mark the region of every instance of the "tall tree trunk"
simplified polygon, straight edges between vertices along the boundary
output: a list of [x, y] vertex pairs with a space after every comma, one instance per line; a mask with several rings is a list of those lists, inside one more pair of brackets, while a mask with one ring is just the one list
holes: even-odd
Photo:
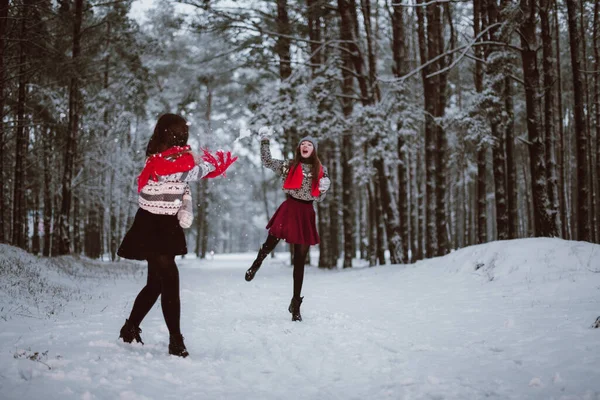
[[6, 205], [5, 201], [6, 197], [4, 190], [4, 184], [5, 180], [4, 173], [4, 136], [5, 134], [3, 121], [4, 119], [5, 92], [5, 49], [9, 4], [9, 0], [0, 0], [0, 243], [4, 243], [6, 241], [5, 232], [6, 223], [5, 222]]
[[577, 198], [577, 203], [575, 208], [577, 229], [577, 240], [584, 241], [590, 241], [589, 206], [589, 192], [587, 164], [587, 139], [584, 112], [585, 102], [583, 88], [581, 56], [579, 44], [581, 41], [579, 35], [579, 22], [577, 6], [577, 0], [566, 0], [568, 17], [569, 40], [570, 44], [573, 81], [574, 99], [574, 115], [575, 133], [577, 153], [576, 159], [577, 169], [577, 185], [578, 189]]
[[287, 0], [277, 0], [277, 29], [280, 34], [277, 39], [275, 50], [279, 58], [279, 68], [281, 80], [285, 80], [290, 76], [292, 71], [291, 66], [291, 54], [290, 49], [291, 41], [290, 37], [291, 31], [287, 9]]
[[[292, 72], [291, 63], [291, 30], [287, 6], [287, 0], [276, 0], [277, 8], [277, 16], [276, 23], [278, 35], [275, 46], [275, 52], [279, 59], [279, 68], [280, 80], [284, 81], [289, 78]], [[296, 138], [296, 132], [294, 128], [286, 129], [286, 135], [283, 139], [283, 153], [286, 154], [293, 152]], [[289, 94], [289, 89], [280, 89], [280, 96], [285, 97]]]
[[47, 127], [42, 138], [43, 151], [44, 155], [43, 159], [44, 193], [44, 213], [43, 217], [44, 233], [43, 256], [49, 257], [51, 253], [52, 239], [52, 228], [51, 230], [53, 211], [53, 197], [51, 189], [52, 172], [52, 163], [51, 132]]
[[[435, 162], [434, 158], [435, 148], [435, 121], [432, 119], [435, 114], [435, 105], [432, 98], [436, 94], [432, 79], [427, 79], [427, 75], [432, 72], [430, 66], [423, 68], [421, 73], [423, 83], [425, 116], [424, 139], [425, 169], [424, 174], [425, 183], [424, 218], [425, 222], [424, 239], [425, 244], [424, 251], [424, 256], [429, 257], [433, 257], [437, 252], [437, 245], [435, 247], [436, 231], [434, 191], [435, 187]], [[421, 6], [417, 6], [416, 10], [418, 25], [419, 49], [421, 65], [426, 64], [432, 55], [428, 55], [429, 50], [427, 44], [429, 40], [425, 33], [426, 29], [426, 24], [423, 10]], [[424, 0], [417, 0], [417, 4], [422, 4]]]
[[338, 160], [340, 160], [340, 147], [338, 141], [335, 139], [331, 139], [331, 146], [330, 155], [327, 159], [329, 174], [331, 182], [331, 186], [329, 190], [330, 204], [330, 220], [331, 242], [331, 252], [332, 256], [331, 263], [331, 268], [335, 268], [337, 265], [337, 259], [340, 257], [341, 249], [339, 238], [340, 238], [340, 220], [341, 196], [338, 190], [337, 180], [338, 172]]
[[[477, 243], [483, 243], [487, 242], [487, 195], [486, 180], [487, 176], [486, 165], [486, 159], [487, 147], [484, 138], [480, 138], [477, 148]], [[475, 89], [477, 93], [483, 93], [483, 64], [482, 60], [484, 55], [479, 45], [474, 48], [476, 57], [474, 79]], [[473, 13], [474, 19], [473, 28], [475, 37], [479, 36], [481, 32], [482, 14], [482, 0], [473, 0]]]
[[[590, 102], [589, 91], [590, 87], [588, 79], [590, 73], [584, 73], [582, 76], [583, 84], [584, 104], [585, 128], [587, 139], [587, 167], [589, 216], [590, 231], [589, 232], [589, 242], [596, 242], [596, 231], [597, 229], [595, 217], [595, 210], [597, 206], [595, 203], [594, 188], [593, 182], [595, 174], [593, 166], [593, 156], [592, 152], [593, 144], [593, 138], [591, 132], [591, 117], [593, 108]], [[589, 71], [588, 64], [587, 47], [587, 43], [586, 33], [589, 29], [586, 22], [586, 12], [585, 7], [586, 1], [579, 1], [580, 15], [580, 33], [581, 59], [580, 59], [582, 70]]]
[[[199, 191], [199, 197], [198, 201], [199, 213], [198, 218], [197, 247], [196, 251], [197, 257], [204, 259], [206, 258], [210, 226], [208, 219], [209, 197], [210, 188], [208, 180], [203, 179], [198, 183]], [[213, 96], [213, 90], [211, 78], [205, 78], [203, 82], [206, 87], [207, 92], [205, 113], [204, 117], [206, 126], [206, 131], [209, 135], [212, 134], [212, 118]]]
[[363, 104], [367, 105], [372, 103], [372, 99], [368, 85], [368, 79], [365, 75], [364, 59], [359, 45], [360, 41], [358, 37], [358, 23], [356, 20], [356, 6], [354, 0], [338, 0], [338, 9], [340, 16], [340, 28], [343, 33], [344, 37], [347, 37], [347, 49], [350, 50], [349, 54], [352, 65], [353, 63], [356, 78], [359, 86]]
[[392, 198], [387, 176], [386, 178], [385, 166], [383, 159], [378, 158], [372, 162], [377, 172], [377, 179], [379, 187], [381, 202], [386, 218], [384, 218], [386, 228], [388, 243], [388, 247], [390, 254], [390, 260], [392, 264], [406, 263], [405, 256], [402, 245], [402, 231], [396, 201]]
[[34, 189], [33, 214], [34, 212], [33, 221], [32, 244], [31, 248], [31, 252], [36, 255], [40, 254], [41, 244], [39, 232], [40, 222], [40, 191], [38, 187], [35, 187]]
[[550, 217], [554, 219], [554, 224], [558, 227], [557, 235], [561, 230], [558, 201], [558, 185], [556, 159], [556, 133], [555, 129], [556, 123], [555, 91], [554, 87], [556, 79], [554, 75], [554, 60], [552, 44], [552, 36], [550, 26], [550, 15], [551, 5], [550, 0], [540, 0], [540, 5], [539, 10], [540, 14], [543, 52], [543, 63], [544, 111], [545, 145], [546, 165], [547, 169], [546, 172], [548, 184], [548, 195], [550, 206]]
[[73, 64], [73, 68], [69, 91], [69, 125], [66, 144], [64, 163], [64, 169], [62, 183], [62, 201], [59, 221], [60, 237], [59, 254], [68, 254], [71, 250], [71, 246], [69, 230], [69, 220], [71, 204], [72, 190], [72, 181], [75, 153], [77, 146], [77, 142], [79, 119], [79, 81], [77, 67], [79, 61], [81, 49], [80, 43], [81, 29], [83, 13], [83, 0], [75, 0], [72, 56]]
[[17, 105], [17, 119], [16, 140], [14, 185], [13, 208], [12, 244], [25, 249], [27, 248], [27, 237], [25, 230], [27, 230], [25, 188], [26, 184], [25, 179], [25, 163], [27, 155], [28, 140], [29, 134], [26, 124], [25, 109], [27, 86], [27, 76], [28, 72], [27, 51], [28, 21], [30, 8], [34, 4], [29, 0], [25, 0], [22, 5], [20, 35], [21, 40], [19, 48], [19, 77]]
[[367, 196], [365, 200], [367, 213], [368, 239], [368, 246], [367, 250], [369, 266], [377, 266], [377, 224], [378, 226], [377, 209], [376, 200], [372, 182], [367, 184]]
[[[433, 64], [433, 72], [438, 72], [436, 76], [424, 78], [428, 81], [425, 92], [426, 102], [426, 131], [429, 125], [431, 140], [428, 147], [430, 156], [427, 170], [429, 187], [427, 192], [429, 208], [428, 213], [433, 213], [434, 226], [431, 233], [434, 238], [433, 253], [427, 256], [440, 256], [449, 252], [448, 243], [445, 200], [446, 196], [446, 171], [445, 164], [446, 138], [444, 130], [440, 123], [433, 119], [443, 117], [446, 105], [447, 89], [447, 72], [439, 72], [448, 65], [446, 59], [441, 59]], [[427, 52], [430, 60], [444, 52], [444, 42], [442, 30], [443, 24], [441, 16], [442, 5], [436, 4], [426, 6], [427, 32]], [[432, 198], [428, 199], [431, 192]]]
[[[600, 242], [600, 214], [600, 130], [600, 74], [596, 73], [594, 76], [594, 94], [595, 126], [596, 130], [595, 134], [596, 140], [596, 192], [596, 205], [597, 203], [596, 216], [597, 220], [595, 225], [599, 232], [597, 232], [597, 241]], [[599, 71], [600, 67], [600, 2], [596, 1], [594, 5], [593, 33], [594, 69]]]
[[546, 177], [546, 171], [543, 135], [541, 128], [541, 120], [539, 99], [540, 89], [540, 79], [536, 53], [537, 49], [536, 22], [536, 0], [523, 0], [519, 6], [523, 15], [520, 23], [523, 71], [525, 87], [527, 122], [529, 145], [533, 202], [535, 236], [544, 236], [548, 237], [557, 236], [557, 228], [549, 213], [550, 207]]
[[556, 85], [558, 91], [557, 102], [558, 132], [558, 144], [557, 153], [558, 157], [559, 191], [559, 213], [561, 220], [561, 237], [566, 239], [570, 238], [567, 221], [568, 219], [566, 203], [567, 203], [567, 192], [565, 160], [564, 154], [567, 149], [565, 145], [564, 125], [563, 121], [562, 92], [561, 56], [560, 47], [560, 34], [558, 16], [557, 0], [553, 0], [554, 12], [554, 26], [556, 49]]
[[314, 74], [322, 63], [322, 48], [320, 43], [321, 41], [321, 0], [306, 0], [307, 8], [307, 13], [308, 29], [310, 44], [311, 56], [310, 54], [311, 67]]
[[[355, 217], [354, 213], [355, 205], [355, 198], [353, 188], [353, 170], [352, 166], [349, 162], [353, 155], [353, 132], [352, 127], [348, 125], [343, 132], [342, 141], [341, 157], [342, 189], [342, 212], [344, 244], [344, 253], [343, 268], [351, 268], [354, 249], [355, 232], [354, 223]], [[350, 42], [352, 39], [352, 27], [348, 18], [341, 18], [340, 35], [342, 49], [341, 53], [342, 65], [342, 79], [341, 88], [343, 96], [341, 100], [344, 117], [348, 119], [352, 115], [353, 105], [351, 98], [353, 94], [353, 77], [351, 73], [352, 65], [350, 57]], [[346, 2], [338, 1], [338, 7], [343, 7], [347, 6]], [[361, 242], [366, 236], [361, 236]]]
[[380, 266], [386, 264], [385, 253], [385, 244], [384, 240], [385, 230], [384, 216], [382, 202], [382, 197], [380, 192], [379, 183], [377, 179], [372, 180], [373, 190], [375, 213], [376, 235], [376, 257]]
[[[402, 133], [403, 121], [399, 120], [397, 128], [398, 135], [397, 146], [397, 153], [399, 162], [397, 170], [398, 178], [398, 192], [397, 207], [399, 211], [399, 219], [401, 234], [402, 253], [404, 257], [404, 262], [409, 262], [409, 248], [411, 243], [409, 236], [410, 217], [409, 202], [410, 197], [407, 180], [407, 171], [410, 167], [408, 154], [409, 152], [405, 143], [405, 138]], [[402, 6], [395, 6], [392, 15], [392, 40], [393, 60], [392, 71], [397, 78], [404, 76], [408, 71], [408, 60], [406, 46], [404, 23], [404, 11]], [[399, 96], [407, 96], [407, 90], [403, 88]], [[410, 249], [410, 254], [414, 255], [414, 249]]]
[[505, 130], [505, 146], [507, 173], [506, 185], [507, 191], [508, 227], [508, 239], [514, 239], [518, 237], [518, 193], [517, 174], [515, 157], [514, 134], [514, 110], [513, 101], [512, 78], [505, 75], [504, 82], [504, 91], [503, 95], [504, 101], [504, 108], [506, 113]]
[[[491, 88], [493, 94], [488, 99], [491, 104], [488, 117], [492, 136], [495, 140], [492, 149], [492, 161], [493, 165], [492, 172], [494, 180], [496, 216], [495, 220], [497, 236], [499, 240], [509, 239], [509, 216], [507, 187], [506, 154], [506, 134], [512, 127], [512, 121], [508, 121], [508, 113], [513, 111], [505, 109], [506, 103], [504, 97], [507, 92], [506, 85], [511, 83], [506, 78], [510, 72], [511, 58], [504, 47], [488, 47], [486, 52], [488, 84]], [[488, 0], [487, 5], [487, 28], [498, 22], [498, 19], [504, 17], [498, 12], [496, 0]], [[506, 42], [510, 40], [497, 28], [487, 32], [490, 39], [497, 42]]]
[[417, 251], [414, 258], [414, 261], [422, 260], [424, 257], [426, 242], [426, 231], [425, 208], [425, 168], [423, 156], [424, 151], [422, 151], [421, 146], [416, 149], [415, 176], [415, 191], [416, 195], [415, 202], [416, 203], [415, 210], [415, 218], [417, 227], [415, 236], [416, 244], [415, 246]]
[[75, 194], [73, 198], [73, 212], [72, 216], [73, 236], [73, 250], [74, 254], [79, 255], [81, 254], [82, 242], [80, 224], [80, 217], [81, 201], [79, 195]]
[[360, 0], [363, 17], [366, 36], [369, 73], [369, 81], [370, 93], [372, 93], [374, 103], [380, 100], [380, 92], [377, 80], [376, 59], [374, 42], [376, 42], [373, 37], [374, 35], [371, 22], [371, 7], [370, 0]]

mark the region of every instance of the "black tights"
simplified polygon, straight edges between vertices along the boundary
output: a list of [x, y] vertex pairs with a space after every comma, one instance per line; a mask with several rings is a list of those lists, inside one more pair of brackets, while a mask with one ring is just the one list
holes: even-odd
[[[293, 260], [293, 264], [294, 268], [293, 273], [294, 288], [293, 293], [294, 297], [300, 297], [303, 282], [305, 261], [310, 245], [300, 244], [293, 244], [294, 255]], [[276, 246], [279, 243], [280, 239], [272, 235], [268, 235], [267, 239], [260, 249], [258, 259], [260, 258], [260, 264], [262, 261]]]
[[161, 295], [161, 302], [163, 314], [166, 324], [171, 335], [180, 334], [180, 307], [179, 284], [179, 275], [177, 266], [175, 262], [174, 256], [160, 255], [148, 259], [148, 271], [147, 284], [139, 293], [134, 303], [129, 319], [130, 322], [139, 327], [139, 325]]

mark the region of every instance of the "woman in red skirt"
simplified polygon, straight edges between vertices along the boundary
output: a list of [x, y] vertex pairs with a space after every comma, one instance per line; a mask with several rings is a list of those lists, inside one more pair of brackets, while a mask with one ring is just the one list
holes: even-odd
[[282, 203], [266, 226], [269, 231], [267, 239], [260, 249], [256, 259], [246, 272], [245, 277], [246, 281], [251, 281], [266, 257], [275, 247], [282, 238], [294, 246], [293, 271], [294, 288], [293, 295], [288, 311], [292, 314], [292, 321], [301, 321], [300, 307], [303, 297], [300, 296], [303, 282], [305, 260], [310, 246], [319, 243], [319, 236], [316, 227], [315, 218], [314, 201], [322, 201], [331, 184], [326, 169], [322, 165], [317, 154], [317, 142], [315, 138], [308, 136], [301, 139], [295, 153], [294, 160], [278, 160], [271, 157], [269, 141], [268, 137], [261, 138], [261, 156], [262, 164], [284, 178], [283, 190], [287, 195], [287, 199]]

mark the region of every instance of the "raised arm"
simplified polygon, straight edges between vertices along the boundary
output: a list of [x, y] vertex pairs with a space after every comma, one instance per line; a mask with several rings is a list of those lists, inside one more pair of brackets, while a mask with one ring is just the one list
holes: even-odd
[[168, 181], [174, 181], [187, 182], [196, 181], [202, 178], [211, 172], [215, 170], [215, 166], [207, 162], [203, 161], [201, 155], [192, 152], [194, 159], [195, 166], [190, 170], [185, 172], [181, 172], [163, 176], [159, 176], [159, 180]]
[[270, 144], [269, 139], [261, 139], [261, 160], [263, 165], [268, 168], [274, 171], [278, 175], [284, 175], [284, 170], [287, 166], [287, 162], [283, 160], [273, 159], [271, 153], [270, 148]]

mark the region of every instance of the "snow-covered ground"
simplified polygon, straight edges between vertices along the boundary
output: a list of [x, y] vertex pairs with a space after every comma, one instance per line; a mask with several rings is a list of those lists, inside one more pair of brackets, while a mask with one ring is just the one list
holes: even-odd
[[267, 260], [253, 282], [245, 282], [243, 276], [255, 254], [216, 255], [210, 260], [183, 259], [179, 261], [182, 290], [182, 329], [190, 355], [186, 360], [167, 355], [168, 335], [158, 302], [142, 324], [144, 345], [120, 343], [117, 334], [145, 277], [144, 264], [124, 263], [115, 264], [69, 258], [54, 260], [39, 259], [8, 246], [0, 246], [0, 399], [299, 399], [600, 399], [600, 329], [590, 328], [600, 311], [600, 245], [554, 239], [523, 239], [469, 247], [442, 257], [407, 266], [400, 265], [327, 271], [308, 266], [304, 285], [303, 322], [293, 323], [287, 310], [292, 290], [292, 271], [286, 255]]

